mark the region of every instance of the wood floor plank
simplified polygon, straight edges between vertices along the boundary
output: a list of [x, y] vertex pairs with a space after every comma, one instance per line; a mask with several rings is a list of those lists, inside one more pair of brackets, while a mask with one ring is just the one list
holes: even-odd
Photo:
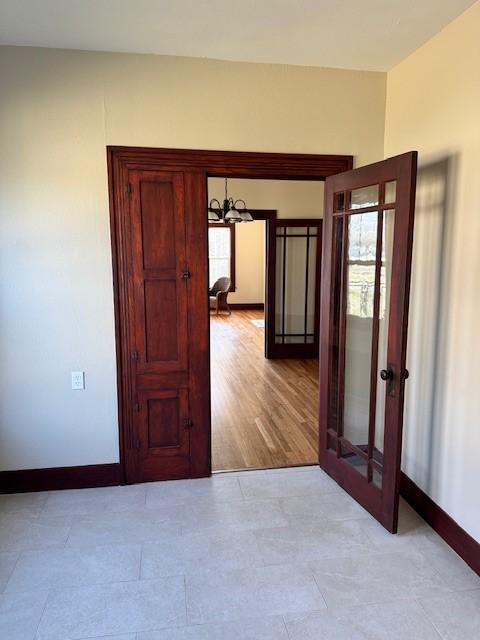
[[233, 311], [231, 316], [211, 316], [212, 439], [212, 466], [214, 471], [233, 469], [272, 467], [317, 463], [318, 454], [318, 360], [268, 360], [264, 358], [264, 330], [254, 325], [251, 321], [263, 318], [263, 311]]

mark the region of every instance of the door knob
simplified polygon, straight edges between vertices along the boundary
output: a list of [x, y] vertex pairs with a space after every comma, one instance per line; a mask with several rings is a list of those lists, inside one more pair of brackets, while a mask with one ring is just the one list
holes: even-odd
[[380, 376], [382, 380], [387, 381], [392, 380], [393, 378], [393, 371], [390, 369], [382, 369], [380, 372]]
[[189, 271], [188, 270], [184, 270], [181, 275], [182, 279], [189, 279], [191, 275]]

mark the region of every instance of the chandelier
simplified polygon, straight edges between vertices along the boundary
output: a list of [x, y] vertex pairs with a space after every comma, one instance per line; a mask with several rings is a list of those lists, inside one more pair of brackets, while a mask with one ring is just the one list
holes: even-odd
[[224, 222], [225, 224], [232, 223], [249, 222], [254, 220], [250, 212], [247, 210], [245, 201], [241, 199], [234, 200], [232, 197], [228, 197], [227, 184], [227, 178], [225, 178], [225, 196], [222, 206], [216, 198], [211, 198], [208, 208], [208, 222]]

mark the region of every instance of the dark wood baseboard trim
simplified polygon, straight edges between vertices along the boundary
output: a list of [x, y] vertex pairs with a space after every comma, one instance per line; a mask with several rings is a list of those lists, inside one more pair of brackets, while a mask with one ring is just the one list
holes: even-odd
[[231, 310], [263, 310], [264, 308], [264, 303], [229, 303], [229, 306]]
[[402, 471], [400, 492], [402, 496], [412, 507], [447, 543], [476, 573], [480, 575], [480, 544], [465, 531], [422, 490], [407, 476]]
[[0, 493], [14, 493], [66, 489], [76, 489], [118, 485], [122, 483], [121, 463], [113, 463], [111, 464], [103, 464], [67, 467], [6, 471], [0, 472]]

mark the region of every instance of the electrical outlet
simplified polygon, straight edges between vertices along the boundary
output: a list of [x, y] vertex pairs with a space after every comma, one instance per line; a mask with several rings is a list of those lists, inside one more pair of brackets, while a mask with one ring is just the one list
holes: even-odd
[[71, 374], [71, 386], [72, 390], [81, 390], [85, 389], [85, 375], [84, 371], [72, 371]]

